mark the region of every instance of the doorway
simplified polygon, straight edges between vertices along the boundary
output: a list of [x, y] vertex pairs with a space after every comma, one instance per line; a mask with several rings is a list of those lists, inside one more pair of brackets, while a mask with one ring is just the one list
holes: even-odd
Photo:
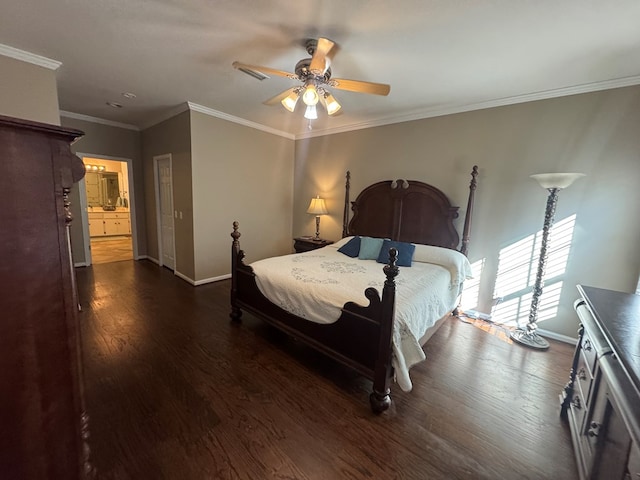
[[85, 259], [86, 265], [132, 260], [137, 256], [135, 233], [135, 216], [133, 206], [133, 176], [131, 160], [87, 154], [77, 154], [82, 158], [86, 171], [84, 179], [79, 185], [85, 246]]

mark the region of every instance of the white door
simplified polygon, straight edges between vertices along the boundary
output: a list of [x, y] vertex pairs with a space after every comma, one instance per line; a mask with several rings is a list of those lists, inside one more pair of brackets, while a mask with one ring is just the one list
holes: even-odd
[[172, 182], [171, 155], [164, 155], [155, 158], [157, 163], [157, 190], [159, 225], [159, 246], [162, 265], [174, 270], [175, 266], [174, 224], [173, 213]]

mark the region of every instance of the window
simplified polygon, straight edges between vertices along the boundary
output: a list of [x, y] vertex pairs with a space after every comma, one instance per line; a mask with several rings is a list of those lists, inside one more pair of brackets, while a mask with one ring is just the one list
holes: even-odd
[[480, 286], [480, 281], [484, 268], [485, 260], [484, 258], [471, 264], [473, 278], [464, 281], [464, 289], [460, 300], [460, 304], [463, 310], [475, 309], [478, 305]]
[[[511, 326], [524, 326], [528, 321], [533, 288], [536, 279], [542, 236], [542, 230], [504, 248], [499, 253], [498, 271], [493, 297], [502, 300], [492, 309], [492, 318], [496, 321]], [[569, 258], [576, 216], [572, 215], [554, 224], [549, 233], [547, 248], [547, 258], [543, 292], [540, 298], [538, 313], [538, 321], [554, 317], [557, 312], [563, 282], [563, 278]]]

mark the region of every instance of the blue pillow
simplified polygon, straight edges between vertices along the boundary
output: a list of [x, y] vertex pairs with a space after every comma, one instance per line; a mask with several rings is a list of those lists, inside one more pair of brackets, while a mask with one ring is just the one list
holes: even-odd
[[358, 259], [372, 260], [376, 260], [379, 256], [380, 250], [383, 244], [384, 240], [380, 238], [364, 237], [360, 237], [360, 248], [358, 256]]
[[352, 258], [358, 257], [360, 251], [360, 247], [361, 241], [359, 236], [355, 236], [341, 247], [338, 250], [338, 252], [342, 253]]
[[389, 264], [389, 249], [394, 247], [398, 251], [396, 265], [399, 266], [411, 267], [413, 257], [415, 250], [415, 245], [408, 243], [388, 240], [384, 240], [380, 250], [379, 256], [377, 258], [378, 263]]

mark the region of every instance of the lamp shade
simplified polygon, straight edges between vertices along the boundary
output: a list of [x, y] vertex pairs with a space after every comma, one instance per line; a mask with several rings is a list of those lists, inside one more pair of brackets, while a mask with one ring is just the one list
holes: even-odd
[[324, 199], [323, 199], [318, 196], [315, 198], [311, 199], [311, 201], [307, 211], [308, 214], [312, 214], [317, 216], [324, 215], [328, 214], [328, 211], [326, 207]]
[[569, 187], [574, 181], [586, 175], [582, 173], [545, 173], [543, 174], [536, 174], [529, 176], [539, 182], [540, 186], [546, 189], [563, 189]]
[[308, 105], [305, 111], [304, 117], [310, 120], [312, 119], [316, 119], [318, 118], [317, 114], [317, 110], [315, 105]]
[[299, 96], [298, 92], [294, 91], [293, 90], [290, 94], [281, 101], [282, 105], [290, 112], [294, 112]]
[[325, 97], [325, 105], [328, 115], [333, 115], [337, 113], [341, 108], [341, 106], [333, 96], [332, 94], [328, 93]]

